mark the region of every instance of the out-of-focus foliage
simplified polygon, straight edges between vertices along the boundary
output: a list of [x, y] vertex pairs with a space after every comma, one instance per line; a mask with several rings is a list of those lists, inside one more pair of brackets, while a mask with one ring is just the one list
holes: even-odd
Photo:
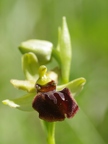
[[[85, 88], [80, 95], [76, 98], [80, 106], [80, 110], [74, 118], [63, 122], [58, 122], [56, 126], [56, 140], [57, 144], [73, 143], [76, 144], [108, 144], [108, 138], [108, 97], [107, 95], [108, 91], [108, 33], [108, 1], [106, 0], [100, 1], [102, 0], [75, 0], [77, 1], [71, 0], [22, 0], [0, 0], [0, 101], [7, 98], [15, 98], [19, 96], [23, 93], [14, 89], [9, 82], [12, 78], [20, 79], [24, 79], [24, 77], [21, 68], [21, 54], [17, 48], [21, 42], [30, 39], [42, 39], [47, 40], [53, 42], [56, 47], [57, 40], [57, 29], [61, 22], [62, 16], [66, 16], [69, 29], [72, 40], [73, 52], [73, 58], [71, 68], [71, 73], [70, 80], [74, 79], [78, 77], [84, 77], [88, 80]], [[43, 144], [45, 141], [45, 136], [40, 124], [38, 117], [36, 112], [28, 113], [23, 112], [16, 110], [10, 108], [5, 106], [1, 102], [0, 107], [0, 144], [17, 144], [21, 143], [26, 144]]]

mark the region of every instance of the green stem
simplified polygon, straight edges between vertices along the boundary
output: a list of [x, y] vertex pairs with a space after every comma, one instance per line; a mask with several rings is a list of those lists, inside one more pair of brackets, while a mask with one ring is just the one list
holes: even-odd
[[56, 123], [52, 122], [48, 124], [48, 129], [47, 140], [48, 144], [55, 144], [55, 124]]
[[47, 133], [47, 144], [55, 144], [55, 122], [50, 122], [42, 121], [42, 125], [43, 125]]

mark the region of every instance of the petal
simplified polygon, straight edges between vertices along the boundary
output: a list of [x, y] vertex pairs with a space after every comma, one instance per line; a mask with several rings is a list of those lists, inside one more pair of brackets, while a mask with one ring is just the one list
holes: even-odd
[[32, 93], [36, 91], [35, 88], [35, 81], [19, 80], [13, 79], [10, 81], [12, 85], [16, 88], [27, 91], [28, 92], [32, 92]]
[[53, 71], [48, 71], [47, 73], [47, 77], [48, 77], [52, 80], [54, 80], [57, 84], [58, 80], [58, 76], [57, 71], [56, 73], [53, 69]]
[[35, 97], [32, 104], [33, 108], [37, 111], [38, 111], [39, 115], [40, 118], [47, 121], [52, 122], [57, 121], [61, 121], [65, 119], [65, 117], [69, 118], [74, 116], [74, 115], [77, 111], [78, 110], [78, 106], [76, 102], [72, 96], [68, 88], [66, 88], [61, 91], [57, 92], [54, 90], [55, 91], [51, 91], [44, 93], [38, 93]]
[[72, 93], [73, 96], [77, 95], [83, 88], [84, 84], [86, 83], [86, 79], [84, 78], [80, 78], [76, 79], [70, 82], [63, 85], [61, 85], [57, 86], [57, 90], [60, 90], [66, 87], [69, 88]]
[[11, 100], [7, 99], [2, 101], [3, 103], [4, 104], [10, 106], [10, 107], [19, 109], [23, 111], [32, 111], [33, 110], [32, 105], [32, 101], [35, 95], [35, 93], [30, 93], [32, 94], [27, 94], [19, 98], [13, 99]]

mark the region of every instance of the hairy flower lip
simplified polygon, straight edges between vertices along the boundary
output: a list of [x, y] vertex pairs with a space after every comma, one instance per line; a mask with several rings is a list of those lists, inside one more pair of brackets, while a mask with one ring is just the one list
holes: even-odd
[[43, 86], [40, 86], [36, 84], [36, 87], [38, 92], [34, 99], [32, 103], [32, 107], [39, 113], [39, 118], [40, 118], [46, 121], [50, 122], [59, 121], [63, 121], [66, 117], [69, 118], [73, 117], [79, 109], [77, 104], [71, 93], [68, 88], [64, 88], [64, 89], [60, 91], [56, 91], [56, 86], [53, 80], [47, 84]]

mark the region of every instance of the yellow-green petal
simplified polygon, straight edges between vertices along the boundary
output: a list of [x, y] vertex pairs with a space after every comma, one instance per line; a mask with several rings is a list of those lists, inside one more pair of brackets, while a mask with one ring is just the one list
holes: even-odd
[[84, 84], [86, 83], [86, 79], [82, 77], [80, 78], [79, 78], [69, 82], [70, 83], [65, 83], [67, 84], [57, 86], [57, 90], [61, 90], [66, 87], [70, 89], [73, 95], [74, 96], [80, 92], [83, 88]]
[[10, 79], [11, 84], [16, 88], [27, 91], [28, 92], [32, 93], [36, 91], [35, 86], [35, 81], [21, 80], [12, 79], [11, 81]]

